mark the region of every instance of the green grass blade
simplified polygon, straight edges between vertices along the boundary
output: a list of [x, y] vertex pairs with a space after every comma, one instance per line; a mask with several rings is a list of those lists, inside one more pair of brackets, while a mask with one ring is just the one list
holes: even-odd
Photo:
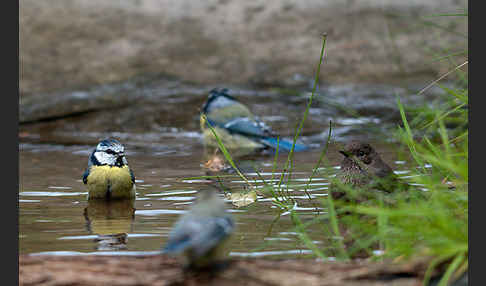
[[223, 154], [226, 159], [230, 164], [236, 171], [239, 176], [250, 186], [253, 187], [253, 186], [246, 177], [241, 172], [234, 162], [231, 156], [225, 147], [223, 143], [219, 137], [214, 129], [209, 122], [205, 114], [202, 114], [203, 119], [207, 124], [207, 125], [215, 137], [217, 141], [219, 147]]

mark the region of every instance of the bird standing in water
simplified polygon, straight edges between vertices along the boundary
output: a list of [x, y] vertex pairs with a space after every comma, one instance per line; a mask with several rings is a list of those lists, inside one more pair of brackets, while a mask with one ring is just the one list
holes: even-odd
[[[398, 178], [390, 166], [386, 164], [372, 146], [368, 143], [356, 141], [350, 141], [343, 149], [339, 151], [344, 157], [340, 165], [340, 169], [336, 177], [342, 185], [365, 189], [376, 189], [388, 192], [392, 192], [396, 189], [407, 186], [399, 183]], [[337, 187], [334, 183], [331, 188], [333, 198], [340, 198], [346, 194], [342, 191], [337, 190]]]
[[134, 199], [136, 194], [135, 179], [133, 172], [129, 167], [124, 153], [125, 149], [123, 145], [116, 139], [106, 139], [99, 142], [95, 149], [90, 156], [87, 168], [83, 175], [82, 182], [88, 186], [88, 200], [95, 199]]
[[227, 212], [222, 199], [218, 197], [218, 193], [211, 190], [201, 190], [197, 201], [188, 212], [183, 215], [176, 223], [171, 232], [168, 241], [162, 251], [165, 254], [184, 254], [186, 260], [185, 267], [189, 269], [196, 270], [207, 267], [213, 266], [221, 262], [224, 256], [224, 246], [230, 236], [234, 230], [234, 222], [230, 213]]
[[[232, 150], [245, 149], [252, 150], [270, 148], [276, 149], [278, 145], [279, 150], [290, 151], [292, 146], [293, 142], [280, 138], [277, 143], [277, 135], [273, 133], [270, 127], [253, 115], [247, 107], [236, 99], [228, 94], [228, 89], [213, 89], [210, 92], [207, 100], [202, 108], [202, 113], [200, 119], [200, 125], [206, 145], [214, 147], [218, 146], [216, 139], [207, 125], [210, 124], [214, 129], [225, 147]], [[300, 144], [295, 144], [294, 151], [302, 151], [307, 149], [307, 146]], [[206, 115], [206, 121], [203, 115]]]

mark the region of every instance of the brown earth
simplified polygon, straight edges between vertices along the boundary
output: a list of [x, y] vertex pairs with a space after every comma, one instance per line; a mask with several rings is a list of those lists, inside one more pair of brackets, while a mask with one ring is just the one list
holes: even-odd
[[331, 262], [325, 263], [307, 259], [293, 260], [235, 259], [231, 261], [225, 269], [219, 272], [189, 273], [183, 271], [179, 262], [173, 258], [159, 255], [155, 256], [38, 256], [20, 255], [19, 260], [19, 285], [131, 285], [283, 285], [354, 285], [358, 286], [377, 285], [420, 285], [427, 265], [422, 262], [417, 262], [402, 264], [371, 262]]
[[[322, 1], [245, 1], [223, 0], [198, 1], [182, 0], [141, 0], [129, 1], [57, 0], [49, 1], [21, 0], [19, 13], [20, 95], [84, 88], [106, 83], [126, 80], [138, 75], [168, 75], [199, 84], [250, 84], [258, 86], [293, 86], [306, 85], [314, 76], [321, 48], [321, 34], [327, 33], [326, 56], [320, 76], [321, 80], [334, 83], [355, 82], [384, 82], [399, 81], [408, 76], [421, 77], [436, 76], [451, 67], [447, 61], [433, 61], [434, 57], [467, 49], [468, 17], [425, 17], [432, 14], [464, 11], [468, 1], [448, 0], [414, 1], [342, 0]], [[462, 57], [454, 57], [455, 62], [461, 63]]]

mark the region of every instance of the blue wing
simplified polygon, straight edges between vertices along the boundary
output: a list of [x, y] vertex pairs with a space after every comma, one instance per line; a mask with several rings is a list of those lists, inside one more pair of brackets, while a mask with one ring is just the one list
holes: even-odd
[[[227, 130], [231, 133], [235, 133], [251, 137], [256, 137], [262, 143], [272, 148], [276, 149], [278, 145], [279, 150], [290, 152], [293, 142], [288, 140], [280, 139], [277, 145], [277, 138], [272, 133], [270, 128], [261, 121], [254, 121], [248, 118], [237, 118], [230, 121], [225, 124], [218, 124], [208, 119], [209, 124], [223, 128]], [[308, 149], [308, 146], [301, 144], [296, 143], [294, 149], [295, 152], [303, 151]]]
[[[277, 149], [277, 145], [279, 149], [279, 150], [283, 150], [288, 152], [292, 149], [293, 141], [282, 139], [277, 140], [277, 138], [273, 138], [267, 137], [269, 138], [262, 138], [260, 141], [266, 145], [271, 147], [275, 149]], [[306, 150], [308, 147], [302, 144], [300, 144], [296, 143], [294, 147], [294, 151], [297, 152]]]
[[202, 256], [214, 247], [216, 246], [233, 231], [234, 224], [231, 218], [227, 217], [208, 218], [202, 217], [192, 217], [188, 219], [181, 221], [174, 229], [167, 244], [162, 251], [164, 253], [178, 253], [190, 248], [196, 256]]
[[224, 239], [230, 235], [234, 228], [234, 222], [228, 217], [222, 217], [216, 218], [214, 220], [213, 226], [209, 228], [207, 232], [206, 232], [195, 240], [199, 247], [195, 247], [195, 253], [200, 256], [203, 255], [210, 250], [215, 247]]
[[190, 235], [185, 235], [181, 237], [180, 238], [179, 236], [177, 240], [169, 240], [169, 241], [162, 251], [164, 253], [178, 253], [182, 251], [189, 246], [191, 242], [191, 238]]
[[85, 171], [82, 178], [84, 184], [87, 184], [87, 180], [90, 173], [90, 167], [88, 167]]
[[129, 169], [130, 174], [132, 183], [135, 183], [135, 177], [133, 172], [132, 169]]
[[239, 117], [241, 118], [236, 118], [224, 124], [223, 127], [228, 130], [232, 133], [237, 133], [251, 136], [255, 136], [259, 137], [270, 136], [271, 132], [270, 128], [260, 121], [252, 120], [246, 117]]

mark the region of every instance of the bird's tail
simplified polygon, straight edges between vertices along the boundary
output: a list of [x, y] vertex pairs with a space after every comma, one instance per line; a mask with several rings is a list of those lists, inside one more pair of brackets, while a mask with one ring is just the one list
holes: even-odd
[[[277, 145], [279, 150], [287, 151], [288, 153], [291, 149], [293, 144], [293, 141], [282, 139], [277, 140], [277, 138], [273, 138], [267, 137], [269, 138], [264, 138], [260, 141], [264, 144], [275, 149], [277, 149]], [[296, 152], [303, 151], [308, 149], [308, 146], [301, 144], [296, 143], [294, 147], [294, 151]]]

